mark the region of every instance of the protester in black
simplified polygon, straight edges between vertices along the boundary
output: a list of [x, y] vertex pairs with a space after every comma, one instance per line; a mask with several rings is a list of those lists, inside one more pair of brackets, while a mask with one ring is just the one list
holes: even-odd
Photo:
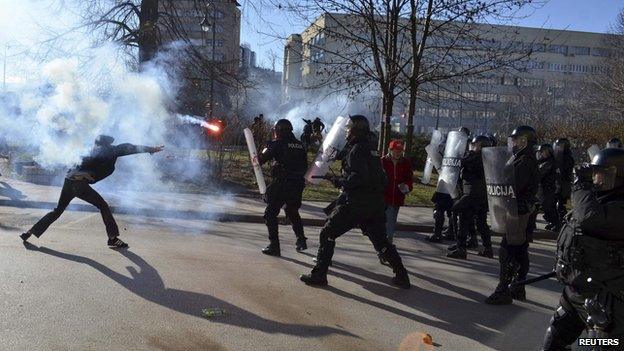
[[141, 153], [148, 153], [152, 154], [162, 151], [165, 146], [152, 147], [129, 144], [112, 145], [114, 138], [101, 134], [95, 141], [95, 146], [89, 156], [83, 158], [81, 164], [70, 170], [66, 176], [59, 200], [55, 209], [47, 214], [25, 233], [21, 234], [21, 238], [26, 241], [33, 235], [38, 238], [46, 231], [51, 224], [59, 218], [73, 199], [78, 198], [90, 203], [100, 210], [108, 236], [108, 245], [112, 247], [121, 248], [129, 247], [119, 237], [119, 230], [107, 202], [90, 185], [99, 182], [114, 173], [117, 158], [124, 156]]

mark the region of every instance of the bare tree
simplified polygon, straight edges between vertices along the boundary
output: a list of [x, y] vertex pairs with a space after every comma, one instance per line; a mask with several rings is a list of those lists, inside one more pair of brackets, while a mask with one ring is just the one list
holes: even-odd
[[510, 38], [515, 33], [508, 33], [510, 37], [504, 37], [496, 27], [489, 25], [487, 21], [504, 21], [513, 19], [518, 9], [533, 1], [529, 0], [493, 0], [489, 1], [469, 0], [323, 0], [305, 1], [289, 0], [285, 8], [310, 23], [307, 35], [317, 32], [326, 40], [320, 42], [313, 40], [305, 44], [302, 53], [303, 60], [311, 60], [318, 66], [314, 82], [306, 82], [308, 89], [328, 88], [332, 93], [344, 91], [353, 96], [379, 91], [382, 97], [381, 110], [383, 118], [381, 125], [380, 151], [385, 151], [390, 131], [390, 118], [394, 114], [396, 98], [403, 95], [409, 95], [408, 123], [408, 145], [412, 146], [413, 120], [420, 89], [425, 83], [434, 83], [511, 67], [530, 55], [530, 45], [524, 46]]

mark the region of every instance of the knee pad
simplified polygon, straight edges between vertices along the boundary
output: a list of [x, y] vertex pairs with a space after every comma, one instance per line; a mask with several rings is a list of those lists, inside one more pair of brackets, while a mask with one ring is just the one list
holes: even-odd
[[552, 317], [544, 339], [543, 351], [555, 351], [566, 350], [580, 335], [585, 327], [585, 325], [577, 314], [573, 311], [569, 311], [560, 305], [555, 312]]

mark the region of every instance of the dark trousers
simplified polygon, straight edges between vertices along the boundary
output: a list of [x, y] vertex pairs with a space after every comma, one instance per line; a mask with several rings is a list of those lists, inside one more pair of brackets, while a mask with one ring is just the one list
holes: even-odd
[[520, 281], [526, 279], [530, 267], [528, 248], [529, 244], [526, 242], [520, 245], [508, 245], [506, 238], [503, 238], [499, 251], [499, 262], [500, 266], [499, 281], [499, 285], [497, 289], [507, 290], [509, 285], [513, 281]]
[[[541, 207], [544, 213], [544, 220], [558, 228], [561, 224], [560, 222], [559, 215], [557, 211], [557, 204], [556, 199], [554, 194], [549, 194], [544, 196], [540, 204]], [[565, 207], [564, 210], [565, 213]]]
[[462, 209], [459, 213], [459, 228], [457, 238], [457, 246], [462, 249], [466, 249], [467, 239], [469, 235], [472, 237], [472, 230], [474, 230], [474, 225], [476, 225], [476, 229], [481, 237], [483, 246], [486, 248], [492, 248], [490, 230], [487, 224], [487, 214], [488, 210], [487, 205], [475, 205], [473, 206], [468, 206]]
[[278, 224], [278, 216], [282, 208], [290, 222], [297, 239], [305, 239], [303, 226], [299, 211], [302, 204], [302, 195], [305, 185], [304, 180], [277, 180], [268, 185], [264, 200], [267, 204], [264, 215], [265, 222], [267, 226], [270, 242], [274, 245], [279, 245]]
[[335, 243], [336, 239], [351, 229], [359, 227], [364, 235], [368, 237], [379, 256], [387, 261], [393, 269], [396, 274], [406, 275], [407, 272], [397, 251], [395, 246], [389, 243], [385, 231], [385, 215], [383, 199], [381, 197], [378, 199], [373, 199], [369, 202], [345, 202], [338, 204], [333, 207], [325, 224], [320, 233], [320, 244], [317, 255], [317, 263], [312, 272], [313, 274], [322, 276], [326, 275], [334, 253]]
[[58, 219], [73, 199], [78, 198], [87, 202], [99, 209], [105, 225], [107, 233], [109, 238], [116, 238], [119, 234], [118, 227], [114, 219], [111, 211], [105, 200], [91, 187], [87, 181], [78, 181], [65, 179], [58, 203], [55, 209], [47, 214], [30, 229], [30, 233], [38, 237], [42, 235], [54, 221]]

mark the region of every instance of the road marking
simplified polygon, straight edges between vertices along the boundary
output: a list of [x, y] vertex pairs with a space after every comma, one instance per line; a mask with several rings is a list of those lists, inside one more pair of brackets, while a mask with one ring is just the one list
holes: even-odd
[[500, 331], [483, 325], [478, 323], [474, 323], [474, 325], [481, 328], [494, 333], [498, 334], [503, 335], [504, 333]]

